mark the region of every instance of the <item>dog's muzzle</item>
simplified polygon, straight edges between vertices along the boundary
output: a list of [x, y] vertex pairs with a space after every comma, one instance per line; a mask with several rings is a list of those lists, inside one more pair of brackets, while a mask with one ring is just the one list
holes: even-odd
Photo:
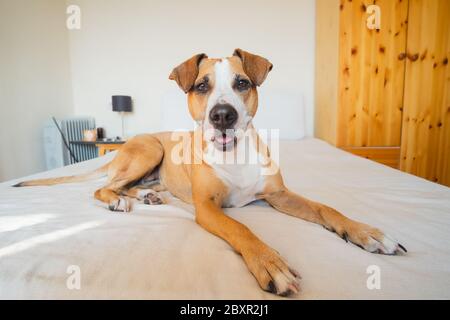
[[236, 142], [236, 137], [234, 133], [234, 126], [237, 122], [238, 118], [238, 113], [234, 107], [229, 104], [216, 104], [211, 110], [209, 114], [209, 120], [211, 124], [215, 130], [215, 133], [212, 139], [217, 149], [224, 151], [229, 150], [233, 148]]
[[232, 129], [238, 119], [238, 113], [234, 107], [228, 104], [216, 104], [211, 110], [209, 114], [209, 118], [210, 122], [216, 130], [225, 131], [228, 129]]

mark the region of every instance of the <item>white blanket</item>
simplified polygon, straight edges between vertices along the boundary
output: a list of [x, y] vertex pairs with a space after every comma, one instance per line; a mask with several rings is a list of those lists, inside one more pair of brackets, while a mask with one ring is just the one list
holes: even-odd
[[[94, 181], [46, 187], [12, 188], [11, 184], [20, 180], [0, 184], [0, 298], [39, 298], [214, 299], [273, 299], [278, 297], [261, 290], [240, 257], [222, 240], [208, 233], [195, 223], [192, 208], [172, 199], [172, 205], [150, 206], [136, 203], [131, 214], [112, 213], [93, 198], [93, 192], [104, 183], [105, 178]], [[329, 298], [345, 299], [418, 298], [450, 298], [450, 189], [346, 153], [315, 139], [307, 139], [299, 141], [284, 141], [280, 146], [282, 172], [286, 183], [292, 190], [312, 199], [334, 207], [348, 216], [380, 228], [396, 238], [409, 250], [407, 254], [399, 256], [387, 256], [368, 253], [346, 242], [319, 226], [279, 213], [264, 203], [258, 202], [239, 209], [225, 210], [229, 215], [245, 224], [267, 243], [280, 252], [303, 276], [301, 293], [295, 297], [300, 299]], [[33, 177], [56, 176], [83, 172], [98, 167], [114, 155], [110, 154], [102, 158], [36, 175]], [[367, 289], [368, 266], [373, 266], [380, 271], [380, 289]], [[78, 275], [81, 287], [76, 290]]]

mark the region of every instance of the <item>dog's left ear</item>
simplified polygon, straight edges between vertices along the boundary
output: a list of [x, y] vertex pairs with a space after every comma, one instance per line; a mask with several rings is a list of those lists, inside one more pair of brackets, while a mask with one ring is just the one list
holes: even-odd
[[193, 85], [198, 75], [199, 70], [199, 66], [202, 59], [207, 58], [207, 55], [203, 53], [194, 56], [182, 63], [178, 66], [174, 68], [169, 77], [170, 80], [175, 80], [179, 86], [185, 93], [189, 92]]
[[267, 59], [262, 57], [258, 55], [252, 54], [243, 50], [239, 48], [234, 50], [233, 56], [237, 56], [241, 59], [243, 66], [245, 72], [256, 86], [260, 86], [266, 78], [268, 73], [272, 70], [273, 66]]

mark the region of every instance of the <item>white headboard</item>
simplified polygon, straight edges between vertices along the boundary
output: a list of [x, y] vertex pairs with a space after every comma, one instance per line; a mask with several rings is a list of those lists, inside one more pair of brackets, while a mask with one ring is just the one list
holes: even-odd
[[281, 139], [287, 139], [291, 140], [296, 139], [300, 139], [304, 137], [306, 133], [305, 111], [305, 107], [302, 94], [298, 93], [277, 91], [270, 90], [270, 92], [262, 91], [259, 92], [259, 104], [258, 109], [253, 122], [256, 129], [279, 129]]
[[163, 94], [161, 115], [162, 129], [163, 131], [186, 130], [193, 130], [195, 126], [195, 122], [192, 119], [189, 113], [187, 106], [187, 99], [185, 94], [178, 88], [174, 88]]
[[[302, 94], [299, 93], [276, 91], [271, 90], [271, 92], [259, 91], [259, 105], [257, 113], [254, 119], [254, 124], [257, 129], [279, 129], [281, 139], [300, 139], [304, 137], [306, 132], [305, 117], [305, 106]], [[191, 118], [187, 108], [187, 100], [185, 94], [180, 90], [176, 88], [169, 91], [163, 96], [162, 103], [162, 130], [166, 131], [177, 130], [193, 130], [195, 123]]]

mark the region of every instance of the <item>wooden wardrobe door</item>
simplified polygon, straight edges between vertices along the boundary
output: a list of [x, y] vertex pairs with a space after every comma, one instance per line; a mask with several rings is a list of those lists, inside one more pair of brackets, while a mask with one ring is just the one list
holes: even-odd
[[450, 58], [450, 0], [410, 0], [407, 47], [408, 57], [406, 67], [401, 155], [401, 170], [450, 186], [450, 68], [448, 62]]
[[375, 3], [381, 8], [381, 30], [369, 30], [366, 24], [369, 16], [365, 9], [374, 1], [362, 0], [341, 0], [340, 8], [339, 55], [339, 100], [337, 130], [337, 145], [341, 147], [399, 147], [401, 142], [401, 132], [405, 62], [408, 4], [408, 0], [379, 0]]

